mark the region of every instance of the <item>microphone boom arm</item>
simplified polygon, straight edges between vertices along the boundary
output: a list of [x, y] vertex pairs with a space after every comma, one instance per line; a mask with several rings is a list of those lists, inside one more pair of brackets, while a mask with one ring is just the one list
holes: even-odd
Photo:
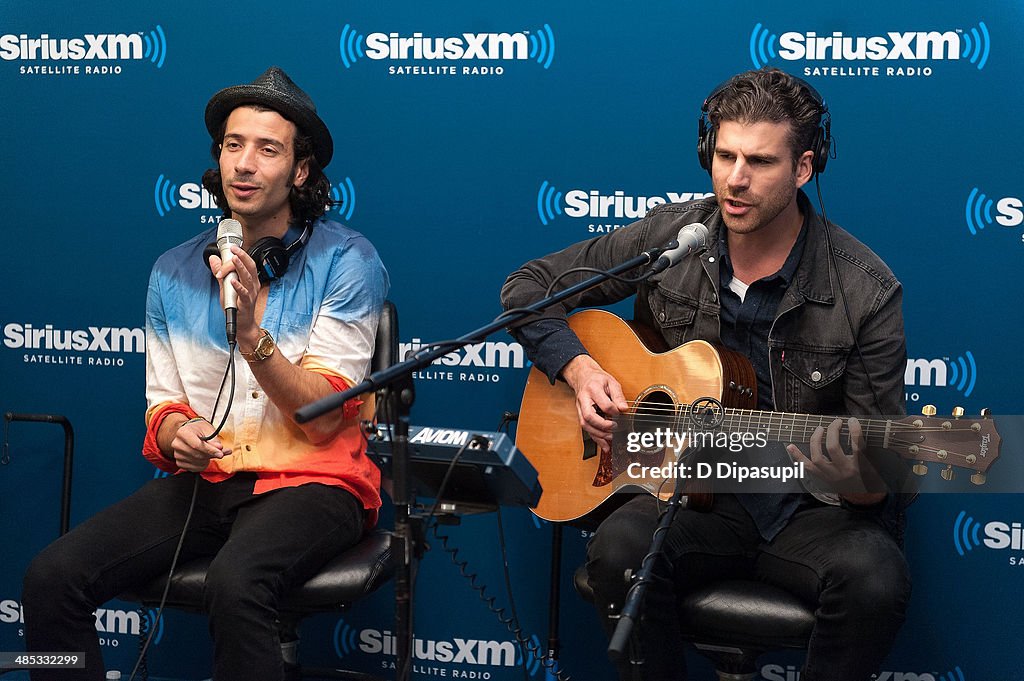
[[430, 365], [434, 360], [449, 353], [454, 349], [483, 340], [493, 333], [509, 326], [528, 316], [542, 311], [575, 295], [598, 285], [615, 275], [652, 262], [660, 253], [659, 248], [641, 254], [616, 266], [604, 273], [597, 274], [581, 282], [523, 308], [516, 309], [503, 314], [488, 324], [431, 350], [418, 352], [411, 358], [369, 375], [361, 383], [346, 390], [328, 396], [300, 408], [293, 414], [297, 423], [303, 424], [336, 409], [341, 408], [345, 402], [360, 395], [389, 386], [403, 376]]

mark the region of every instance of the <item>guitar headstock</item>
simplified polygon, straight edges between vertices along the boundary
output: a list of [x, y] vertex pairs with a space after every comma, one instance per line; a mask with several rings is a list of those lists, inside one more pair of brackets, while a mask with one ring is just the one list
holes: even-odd
[[928, 470], [926, 462], [945, 464], [940, 474], [943, 479], [951, 480], [955, 478], [954, 468], [965, 468], [975, 471], [971, 476], [971, 482], [978, 485], [985, 484], [987, 470], [998, 457], [1001, 440], [988, 409], [982, 409], [979, 419], [963, 418], [964, 411], [962, 407], [953, 408], [951, 417], [938, 417], [934, 405], [926, 405], [922, 410], [922, 416], [911, 416], [892, 422], [893, 430], [889, 438], [887, 448], [898, 453], [902, 458], [916, 461], [911, 470], [918, 475], [925, 475]]

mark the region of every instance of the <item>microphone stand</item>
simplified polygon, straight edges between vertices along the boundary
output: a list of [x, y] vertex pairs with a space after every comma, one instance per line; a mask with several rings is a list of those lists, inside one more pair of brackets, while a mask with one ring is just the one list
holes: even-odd
[[395, 386], [401, 382], [402, 386], [392, 391], [393, 403], [396, 407], [396, 430], [392, 445], [394, 487], [392, 496], [395, 509], [395, 538], [399, 545], [394, 552], [402, 560], [396, 570], [396, 604], [395, 623], [397, 643], [396, 650], [396, 681], [408, 681], [411, 669], [412, 633], [412, 595], [410, 589], [413, 571], [413, 557], [420, 550], [414, 544], [415, 527], [410, 519], [412, 496], [408, 475], [408, 415], [414, 400], [411, 378], [413, 373], [455, 349], [482, 340], [496, 332], [602, 283], [613, 276], [653, 262], [666, 250], [676, 245], [671, 243], [668, 247], [651, 249], [623, 263], [525, 307], [508, 311], [486, 325], [430, 350], [420, 350], [412, 357], [368, 376], [358, 385], [303, 406], [294, 413], [295, 420], [302, 424], [342, 407], [345, 402], [365, 393]]
[[625, 649], [629, 643], [636, 643], [633, 634], [634, 625], [639, 618], [648, 585], [652, 580], [653, 567], [661, 554], [665, 536], [679, 510], [688, 506], [682, 481], [677, 479], [676, 488], [660, 518], [647, 552], [629, 590], [607, 650], [608, 657], [615, 663], [623, 659]]

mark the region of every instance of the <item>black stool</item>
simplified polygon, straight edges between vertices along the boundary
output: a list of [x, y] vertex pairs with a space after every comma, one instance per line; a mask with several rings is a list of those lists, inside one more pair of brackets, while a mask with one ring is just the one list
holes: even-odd
[[[713, 662], [720, 681], [749, 681], [757, 675], [757, 658], [767, 651], [779, 649], [806, 649], [814, 623], [814, 613], [808, 606], [783, 589], [751, 580], [732, 580], [713, 584], [687, 595], [681, 604], [681, 621], [683, 639], [693, 644], [699, 653]], [[577, 591], [588, 602], [593, 602], [593, 593], [588, 582], [585, 566], [581, 566], [574, 574], [574, 584]]]
[[[290, 592], [283, 600], [279, 609], [282, 650], [289, 678], [339, 678], [357, 680], [378, 679], [371, 675], [343, 670], [299, 667], [297, 657], [298, 625], [306, 616], [319, 613], [345, 610], [362, 598], [375, 591], [392, 577], [394, 568], [391, 551], [391, 536], [389, 532], [379, 530], [369, 534], [357, 544], [333, 559], [301, 587]], [[203, 587], [211, 558], [203, 558], [181, 565], [173, 575], [165, 607], [203, 613]], [[143, 587], [120, 596], [124, 600], [139, 602], [148, 607], [157, 607], [166, 584], [166, 576], [162, 576]]]

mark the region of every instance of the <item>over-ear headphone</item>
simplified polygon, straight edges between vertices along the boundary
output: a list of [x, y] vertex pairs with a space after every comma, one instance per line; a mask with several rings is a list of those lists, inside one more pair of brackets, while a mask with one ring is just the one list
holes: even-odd
[[[819, 126], [812, 145], [812, 175], [823, 172], [832, 149], [832, 139], [830, 133], [830, 113], [820, 94], [807, 82], [795, 76], [789, 76], [799, 84], [818, 107], [820, 116]], [[715, 150], [716, 132], [710, 120], [709, 112], [712, 102], [727, 88], [732, 84], [733, 78], [716, 87], [704, 100], [698, 122], [698, 133], [697, 150], [699, 163], [710, 175]]]
[[[307, 221], [298, 237], [286, 246], [282, 240], [276, 237], [263, 237], [246, 250], [256, 263], [260, 282], [264, 284], [283, 276], [287, 270], [291, 259], [297, 251], [303, 247], [309, 239], [312, 231], [312, 221]], [[210, 255], [220, 255], [217, 243], [210, 243], [205, 247], [203, 255], [204, 266], [208, 265]]]

